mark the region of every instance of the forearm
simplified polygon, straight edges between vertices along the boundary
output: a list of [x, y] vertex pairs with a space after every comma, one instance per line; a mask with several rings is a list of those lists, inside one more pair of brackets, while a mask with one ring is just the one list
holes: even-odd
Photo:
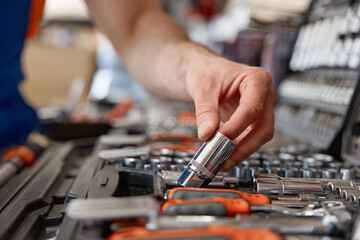
[[[246, 158], [263, 144], [271, 139], [273, 133], [274, 117], [272, 109], [275, 98], [275, 93], [271, 88], [271, 76], [263, 69], [235, 63], [214, 54], [204, 47], [190, 41], [184, 30], [162, 11], [155, 1], [151, 0], [87, 0], [88, 4], [96, 23], [104, 33], [108, 36], [119, 53], [131, 74], [149, 91], [159, 96], [186, 101], [194, 101], [195, 105], [199, 139], [204, 141], [213, 135], [216, 128], [234, 141], [239, 147], [226, 164], [224, 170], [228, 169]], [[219, 129], [220, 119], [224, 123]]]
[[145, 0], [134, 0], [130, 1], [112, 0], [103, 1], [97, 0], [87, 0], [88, 5], [95, 22], [104, 33], [109, 37], [131, 74], [150, 92], [160, 96], [180, 100], [188, 101], [192, 100], [185, 86], [185, 81], [189, 54], [198, 51], [209, 51], [199, 45], [191, 42], [183, 29], [172, 19], [164, 13], [160, 7], [155, 1]]

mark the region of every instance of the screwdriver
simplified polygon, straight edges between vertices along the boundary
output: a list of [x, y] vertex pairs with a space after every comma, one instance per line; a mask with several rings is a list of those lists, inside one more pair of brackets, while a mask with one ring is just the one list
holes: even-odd
[[262, 194], [254, 193], [249, 193], [237, 190], [229, 189], [204, 188], [187, 188], [177, 187], [167, 191], [166, 198], [167, 196], [167, 200], [174, 200], [179, 199], [184, 201], [187, 200], [210, 199], [214, 197], [220, 197], [227, 198], [236, 199], [240, 198], [245, 199], [251, 204], [270, 204], [271, 200], [266, 196]]
[[41, 155], [45, 148], [38, 144], [29, 142], [24, 145], [18, 146], [11, 149], [7, 152], [3, 158], [3, 162], [0, 166], [0, 188], [14, 175], [20, 171], [25, 167], [31, 166], [37, 158]]
[[268, 240], [281, 240], [282, 238], [280, 235], [268, 229], [261, 228], [255, 229], [244, 229], [231, 226], [218, 226], [214, 225], [206, 228], [186, 229], [177, 229], [155, 230], [148, 230], [142, 227], [130, 227], [122, 229], [111, 234], [108, 240], [112, 240], [131, 239], [135, 240], [152, 239], [188, 239], [190, 240], [212, 238], [220, 239], [237, 240], [253, 240], [257, 239]]

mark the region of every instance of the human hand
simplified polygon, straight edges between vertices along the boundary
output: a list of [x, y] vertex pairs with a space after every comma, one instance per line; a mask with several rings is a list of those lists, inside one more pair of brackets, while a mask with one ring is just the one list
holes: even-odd
[[219, 131], [228, 137], [238, 146], [230, 158], [223, 166], [223, 170], [227, 171], [245, 159], [273, 137], [274, 129], [274, 118], [273, 107], [275, 100], [275, 92], [271, 87], [271, 76], [262, 68], [249, 66], [232, 62], [205, 50], [201, 50], [188, 54], [186, 81], [186, 88], [195, 103], [198, 132], [199, 139], [203, 141], [207, 140], [219, 127], [220, 120], [224, 122], [220, 127]]

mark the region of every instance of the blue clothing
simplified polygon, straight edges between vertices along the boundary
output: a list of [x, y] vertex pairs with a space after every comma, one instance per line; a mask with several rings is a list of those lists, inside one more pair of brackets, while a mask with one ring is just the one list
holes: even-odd
[[23, 49], [28, 23], [31, 0], [0, 0], [0, 149], [11, 144], [18, 144], [24, 142], [31, 131], [33, 131], [38, 122], [36, 112], [26, 104], [19, 92], [18, 85], [24, 78], [21, 68], [21, 54]]

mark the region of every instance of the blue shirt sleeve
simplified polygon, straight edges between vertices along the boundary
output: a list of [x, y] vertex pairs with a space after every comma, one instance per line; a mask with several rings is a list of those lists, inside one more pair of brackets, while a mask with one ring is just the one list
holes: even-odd
[[21, 54], [23, 49], [28, 22], [31, 0], [0, 0], [0, 149], [12, 144], [18, 144], [24, 142], [29, 134], [35, 129], [38, 121], [36, 113], [32, 108], [28, 106], [19, 92], [18, 86], [24, 77], [21, 68]]

